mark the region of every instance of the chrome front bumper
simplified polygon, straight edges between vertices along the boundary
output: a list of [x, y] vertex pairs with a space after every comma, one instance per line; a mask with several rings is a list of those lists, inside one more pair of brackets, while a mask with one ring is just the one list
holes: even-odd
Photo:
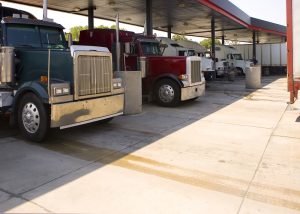
[[62, 129], [80, 125], [101, 120], [116, 116], [123, 114], [124, 104], [124, 93], [116, 95], [87, 100], [59, 104], [55, 104], [51, 105], [51, 128], [59, 127]]
[[205, 82], [194, 86], [193, 86], [182, 88], [181, 89], [181, 101], [184, 101], [199, 97], [204, 95], [205, 93]]

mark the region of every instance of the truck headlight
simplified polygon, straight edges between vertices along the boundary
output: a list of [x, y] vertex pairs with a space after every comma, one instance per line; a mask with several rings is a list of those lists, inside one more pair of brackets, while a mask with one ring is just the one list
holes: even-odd
[[113, 87], [114, 89], [118, 89], [122, 88], [122, 79], [120, 78], [115, 78], [117, 79], [113, 79]]
[[51, 84], [51, 85], [53, 96], [59, 96], [70, 95], [70, 84], [68, 83], [58, 83], [54, 84]]
[[187, 74], [183, 74], [178, 76], [179, 80], [188, 80], [188, 75]]

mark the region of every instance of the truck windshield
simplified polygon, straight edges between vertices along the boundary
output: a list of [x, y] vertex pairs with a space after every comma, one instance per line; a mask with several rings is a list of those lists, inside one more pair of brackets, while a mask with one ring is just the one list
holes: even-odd
[[29, 25], [24, 25], [12, 24], [7, 26], [7, 35], [6, 37], [8, 46], [21, 47], [42, 48], [61, 49], [66, 48], [66, 42], [62, 30], [54, 28], [48, 27]]
[[141, 45], [143, 53], [146, 56], [153, 56], [162, 55], [160, 50], [159, 43], [157, 42], [141, 42]]
[[194, 50], [188, 50], [188, 56], [195, 56], [196, 54]]
[[243, 60], [242, 55], [240, 54], [233, 54], [234, 59], [237, 60]]
[[41, 27], [40, 30], [42, 46], [45, 48], [56, 48], [61, 49], [65, 48], [65, 38], [62, 32], [59, 30], [55, 28], [51, 28]]

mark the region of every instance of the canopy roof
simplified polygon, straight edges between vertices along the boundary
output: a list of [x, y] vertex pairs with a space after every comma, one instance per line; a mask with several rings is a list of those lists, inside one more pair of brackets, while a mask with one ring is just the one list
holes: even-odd
[[[253, 30], [257, 30], [257, 41], [261, 43], [267, 43], [284, 42], [286, 35], [286, 27], [276, 24], [257, 19], [251, 17], [227, 0], [153, 0], [153, 25], [154, 29], [166, 31], [168, 26], [172, 26], [172, 33], [179, 34], [211, 38], [211, 19], [214, 15], [216, 26], [216, 38], [220, 39], [224, 35], [226, 40], [230, 40], [244, 42], [252, 42], [252, 34]], [[146, 0], [63, 0], [48, 0], [48, 5], [49, 9], [88, 16], [88, 8], [91, 4], [95, 8], [94, 13], [94, 17], [110, 20], [114, 20], [117, 13], [119, 13], [121, 22], [140, 26], [144, 26], [146, 15]], [[9, 0], [12, 2], [34, 6], [42, 7], [42, 0]]]

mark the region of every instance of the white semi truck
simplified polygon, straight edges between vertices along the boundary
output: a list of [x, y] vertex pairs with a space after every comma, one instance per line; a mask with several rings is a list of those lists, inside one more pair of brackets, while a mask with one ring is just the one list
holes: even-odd
[[[256, 56], [257, 64], [262, 66], [263, 70], [267, 69], [275, 72], [280, 71], [284, 71], [286, 70], [287, 62], [287, 46], [285, 42], [284, 43], [268, 44], [257, 44], [256, 47]], [[240, 53], [241, 53], [243, 58], [245, 59], [249, 59], [249, 60], [253, 59], [253, 45], [251, 44], [241, 44], [243, 45], [238, 45], [232, 46]]]
[[183, 41], [178, 41], [178, 44], [187, 49], [192, 50], [190, 49], [194, 50], [195, 55], [199, 56], [202, 60], [201, 59], [202, 64], [202, 68], [201, 68], [204, 73], [206, 79], [208, 80], [213, 78], [215, 69], [214, 66], [213, 59], [212, 61], [211, 54], [208, 52], [207, 52], [206, 48], [202, 46], [198, 43], [193, 41], [187, 40], [181, 40]]
[[187, 48], [180, 45], [180, 44], [173, 40], [166, 37], [159, 37], [155, 38], [162, 44], [166, 46], [165, 47], [163, 51], [163, 55], [166, 56], [194, 56], [195, 54], [195, 50], [191, 48]]
[[218, 45], [216, 45], [215, 54], [216, 60], [219, 61], [226, 61], [229, 63], [229, 67], [232, 69], [234, 68], [242, 74], [245, 74], [247, 68], [250, 68], [250, 66], [253, 66], [253, 62], [252, 62], [249, 60], [245, 60], [240, 52], [232, 46]]
[[157, 40], [164, 45], [165, 45], [163, 53], [164, 56], [197, 56], [201, 57], [201, 69], [203, 72], [206, 80], [212, 79], [214, 74], [214, 68], [213, 61], [211, 58], [209, 53], [207, 53], [205, 48], [199, 44], [195, 42], [191, 41], [179, 41], [177, 42], [171, 39], [164, 37], [157, 37]]

